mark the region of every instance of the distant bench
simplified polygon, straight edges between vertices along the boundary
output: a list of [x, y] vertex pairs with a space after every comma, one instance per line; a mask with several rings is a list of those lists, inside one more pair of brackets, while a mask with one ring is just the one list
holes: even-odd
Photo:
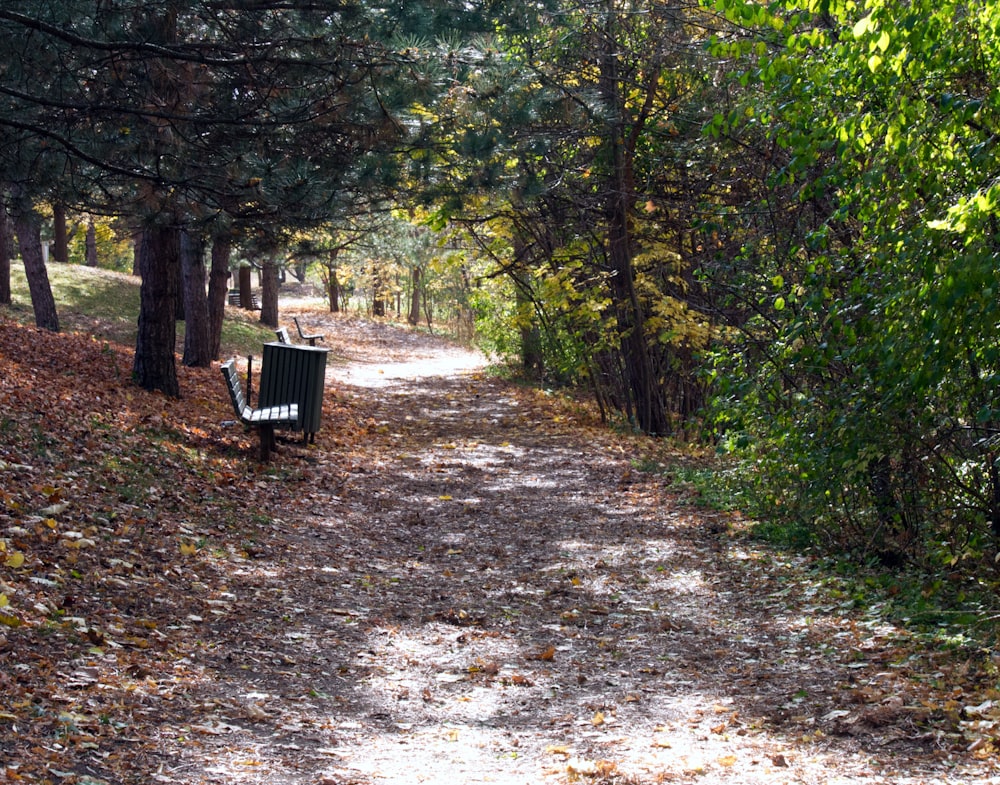
[[260, 461], [269, 462], [271, 450], [277, 448], [274, 430], [276, 426], [285, 426], [292, 427], [297, 424], [299, 415], [297, 404], [291, 403], [256, 409], [250, 407], [245, 397], [235, 366], [235, 359], [231, 359], [221, 365], [221, 371], [225, 379], [232, 403], [237, 416], [245, 425], [258, 430], [260, 441]]
[[323, 341], [325, 337], [324, 334], [308, 334], [304, 333], [297, 317], [293, 317], [293, 320], [297, 329], [300, 339], [308, 342], [310, 346], [315, 346], [317, 341]]
[[[244, 307], [242, 301], [240, 290], [236, 289], [228, 291], [228, 301], [229, 305], [237, 307]], [[261, 307], [255, 294], [251, 293], [251, 302], [248, 308], [255, 310], [260, 310]]]

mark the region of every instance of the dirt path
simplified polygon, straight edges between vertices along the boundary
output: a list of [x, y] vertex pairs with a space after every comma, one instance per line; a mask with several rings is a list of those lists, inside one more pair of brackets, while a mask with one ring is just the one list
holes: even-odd
[[331, 354], [330, 387], [371, 411], [369, 438], [346, 467], [320, 448], [311, 454], [314, 466], [270, 538], [233, 566], [202, 631], [206, 646], [185, 663], [187, 722], [163, 723], [155, 781], [369, 785], [401, 783], [537, 785], [544, 783], [903, 783], [992, 782], [993, 764], [961, 753], [942, 733], [930, 732], [906, 679], [883, 653], [897, 631], [864, 627], [847, 610], [810, 593], [808, 561], [777, 564], [732, 531], [730, 518], [685, 504], [661, 477], [634, 468], [641, 442], [611, 435], [571, 409], [481, 374], [481, 358], [421, 336], [347, 320], [325, 323]]

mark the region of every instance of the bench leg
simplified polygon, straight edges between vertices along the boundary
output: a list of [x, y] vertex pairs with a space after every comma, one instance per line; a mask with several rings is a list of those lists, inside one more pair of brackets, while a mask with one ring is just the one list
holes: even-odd
[[260, 458], [261, 462], [266, 463], [270, 461], [270, 453], [275, 444], [274, 426], [270, 424], [262, 424], [258, 427], [260, 440]]

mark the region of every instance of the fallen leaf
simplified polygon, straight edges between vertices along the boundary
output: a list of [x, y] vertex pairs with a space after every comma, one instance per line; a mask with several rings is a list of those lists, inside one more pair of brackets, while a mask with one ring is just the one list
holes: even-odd
[[4, 610], [0, 610], [0, 624], [2, 624], [11, 627], [19, 627], [23, 622], [15, 615]]

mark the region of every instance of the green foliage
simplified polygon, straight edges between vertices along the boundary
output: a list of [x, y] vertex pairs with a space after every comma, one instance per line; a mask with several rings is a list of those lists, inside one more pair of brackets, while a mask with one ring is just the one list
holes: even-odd
[[[702, 398], [696, 370], [706, 339], [713, 331], [704, 293], [693, 272], [700, 245], [683, 210], [674, 210], [678, 192], [701, 191], [709, 168], [698, 166], [703, 150], [697, 141], [701, 115], [713, 104], [714, 87], [704, 61], [700, 14], [664, 5], [626, 1], [607, 4], [564, 3], [523, 6], [503, 17], [494, 39], [478, 41], [462, 52], [458, 66], [467, 68], [464, 89], [448, 91], [427, 113], [441, 142], [433, 155], [413, 161], [412, 174], [428, 182], [426, 193], [436, 227], [459, 225], [488, 266], [483, 277], [508, 276], [511, 288], [488, 286], [476, 295], [482, 335], [504, 353], [521, 355], [521, 362], [546, 379], [591, 384], [607, 418], [625, 417], [635, 426], [660, 433], [699, 410]], [[504, 291], [516, 301], [502, 302]]]
[[760, 178], [755, 205], [770, 221], [728, 228], [741, 248], [733, 282], [752, 298], [735, 322], [741, 336], [716, 369], [718, 422], [728, 442], [745, 456], [745, 476], [763, 514], [798, 522], [828, 544], [941, 568], [967, 561], [991, 565], [1000, 533], [1000, 501], [997, 400], [1000, 343], [995, 329], [1000, 313], [995, 277], [997, 202], [989, 175], [1000, 162], [993, 137], [1000, 124], [996, 4], [983, 2], [911, 3], [875, 0], [862, 6], [833, 3], [818, 16], [804, 3], [772, 17], [759, 6], [725, 5], [728, 14], [745, 22], [749, 13], [765, 48], [724, 46], [718, 50], [744, 57], [745, 108], [714, 120], [709, 132], [768, 150], [771, 165]]
[[[133, 247], [131, 238], [119, 236], [112, 222], [100, 220], [94, 220], [94, 228], [98, 265], [102, 268], [130, 274], [133, 268]], [[73, 264], [86, 264], [87, 227], [79, 224], [75, 229], [69, 242], [69, 262]]]

